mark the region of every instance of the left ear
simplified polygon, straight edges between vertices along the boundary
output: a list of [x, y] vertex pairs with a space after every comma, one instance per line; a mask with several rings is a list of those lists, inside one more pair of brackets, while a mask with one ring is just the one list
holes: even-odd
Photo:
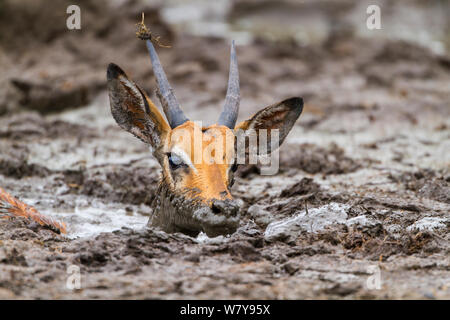
[[169, 126], [157, 108], [148, 97], [141, 88], [128, 78], [124, 71], [117, 65], [112, 63], [108, 66], [107, 73], [107, 85], [110, 102], [111, 112], [114, 118], [121, 128], [131, 133], [144, 142], [151, 145], [155, 150], [159, 150], [164, 144], [165, 138], [171, 130]]
[[[293, 97], [267, 107], [256, 113], [251, 119], [241, 122], [235, 127], [235, 131], [240, 130], [246, 131], [251, 129], [255, 130], [256, 134], [258, 135], [260, 129], [266, 129], [269, 136], [272, 129], [279, 129], [279, 141], [278, 146], [282, 146], [281, 145], [292, 128], [302, 111], [303, 107], [303, 99], [299, 97]], [[267, 139], [268, 146], [267, 151], [273, 151], [271, 144], [271, 138]]]

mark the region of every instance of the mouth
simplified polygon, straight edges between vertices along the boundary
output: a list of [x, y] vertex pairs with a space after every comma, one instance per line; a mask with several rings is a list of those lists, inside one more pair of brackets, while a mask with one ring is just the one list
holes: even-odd
[[239, 225], [239, 215], [238, 211], [234, 212], [231, 210], [227, 213], [217, 213], [212, 209], [208, 207], [203, 207], [194, 211], [192, 217], [194, 220], [198, 222], [198, 226], [202, 229], [200, 231], [205, 232], [207, 236], [212, 237], [234, 233]]
[[154, 208], [153, 214], [150, 218], [148, 225], [154, 227], [160, 228], [166, 232], [181, 232], [190, 236], [196, 237], [200, 232], [204, 232], [209, 237], [231, 234], [235, 232], [239, 225], [240, 218], [239, 213], [239, 207], [235, 201], [231, 199], [216, 201], [210, 206], [192, 202], [183, 197], [172, 197], [174, 198], [164, 200], [158, 203]]

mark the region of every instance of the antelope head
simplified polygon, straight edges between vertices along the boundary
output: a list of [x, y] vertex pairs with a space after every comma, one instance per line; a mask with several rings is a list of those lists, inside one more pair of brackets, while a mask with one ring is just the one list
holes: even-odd
[[166, 119], [143, 90], [128, 77], [121, 68], [114, 64], [108, 65], [107, 78], [111, 112], [118, 125], [152, 147], [153, 153], [162, 168], [162, 176], [149, 225], [160, 228], [167, 232], [182, 232], [193, 236], [203, 231], [209, 236], [233, 233], [239, 225], [239, 206], [230, 193], [230, 189], [234, 181], [233, 175], [238, 166], [235, 160], [236, 136], [237, 129], [241, 132], [279, 129], [279, 139], [275, 147], [271, 147], [272, 139], [267, 143], [269, 152], [282, 143], [302, 111], [303, 103], [301, 98], [294, 97], [264, 108], [248, 120], [242, 122], [236, 126], [240, 97], [238, 67], [234, 41], [231, 47], [230, 67], [228, 86], [224, 107], [216, 124], [204, 128], [187, 118], [180, 107], [170, 86], [152, 42], [147, 39], [147, 46], [150, 56], [157, 85], [156, 93], [161, 103]]

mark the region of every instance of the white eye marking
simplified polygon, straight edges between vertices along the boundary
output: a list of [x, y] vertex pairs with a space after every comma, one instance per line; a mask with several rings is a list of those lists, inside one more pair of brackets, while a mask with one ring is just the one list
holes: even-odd
[[183, 164], [183, 160], [178, 155], [174, 153], [171, 153], [171, 160], [175, 165], [179, 165]]
[[184, 163], [194, 170], [195, 173], [197, 173], [197, 170], [193, 164], [190, 158], [185, 152], [184, 150], [177, 146], [173, 146], [171, 150], [172, 158], [172, 162], [174, 159], [174, 155], [177, 157], [179, 157], [183, 163]]

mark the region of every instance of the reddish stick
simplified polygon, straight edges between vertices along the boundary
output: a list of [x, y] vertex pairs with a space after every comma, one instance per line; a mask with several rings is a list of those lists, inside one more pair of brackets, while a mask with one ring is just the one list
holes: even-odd
[[33, 220], [41, 225], [49, 228], [54, 231], [58, 233], [62, 233], [67, 234], [65, 222], [60, 222], [52, 218], [45, 216], [41, 214], [33, 207], [26, 204], [15, 198], [9, 194], [4, 190], [0, 187], [0, 218], [9, 218], [18, 217], [18, 216]]

